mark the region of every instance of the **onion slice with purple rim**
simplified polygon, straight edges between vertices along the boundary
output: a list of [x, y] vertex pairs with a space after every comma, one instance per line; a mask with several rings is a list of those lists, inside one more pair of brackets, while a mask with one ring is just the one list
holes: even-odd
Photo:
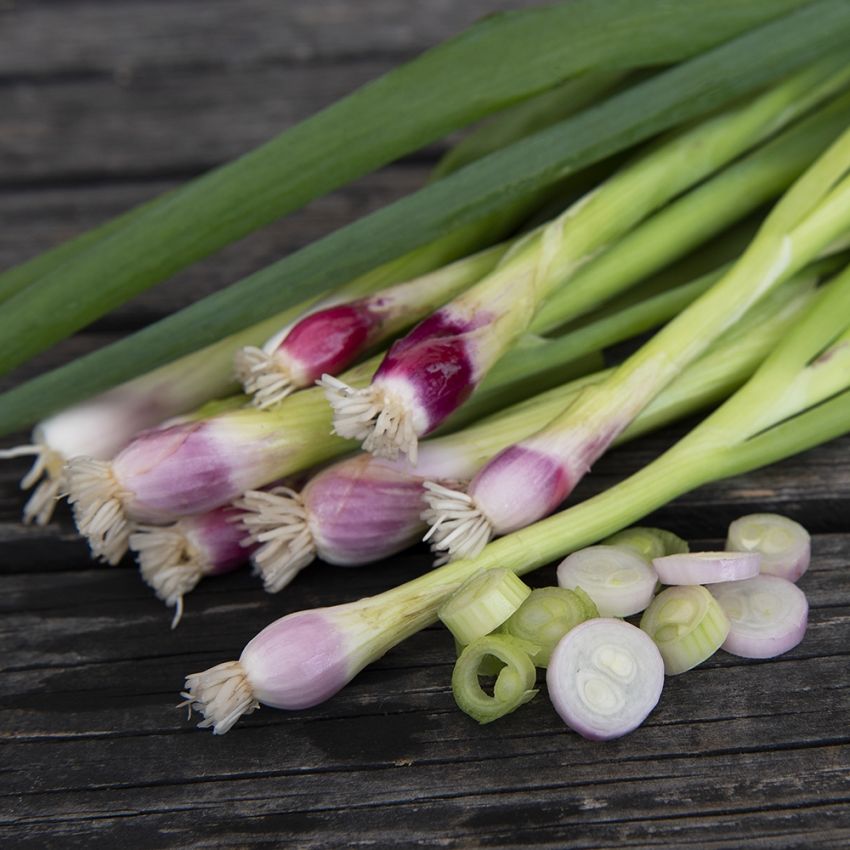
[[641, 724], [658, 702], [664, 683], [664, 665], [660, 652], [650, 637], [635, 626], [618, 619], [600, 618], [586, 621], [569, 631], [559, 643], [552, 654], [547, 671], [547, 684], [550, 698], [557, 712], [569, 727], [584, 737], [594, 740], [608, 740], [627, 734]]
[[573, 553], [560, 564], [557, 570], [558, 586], [572, 590], [579, 587], [593, 600], [602, 617], [623, 617], [643, 611], [652, 600], [658, 578], [655, 572], [645, 560], [632, 551], [611, 546], [591, 546]]
[[736, 520], [729, 526], [726, 547], [729, 551], [758, 552], [762, 555], [760, 572], [778, 576], [793, 582], [797, 581], [808, 568], [810, 559], [810, 536], [802, 525], [786, 517], [775, 514], [764, 513], [747, 515]]
[[721, 648], [732, 654], [749, 658], [771, 658], [785, 653], [800, 643], [806, 631], [808, 612], [808, 603], [804, 593], [792, 582], [777, 576], [763, 574], [747, 580], [723, 583], [710, 588], [712, 593], [730, 621], [730, 631]]
[[661, 582], [666, 585], [699, 585], [742, 580], [758, 575], [761, 559], [760, 552], [698, 552], [672, 555], [653, 559], [653, 565]]

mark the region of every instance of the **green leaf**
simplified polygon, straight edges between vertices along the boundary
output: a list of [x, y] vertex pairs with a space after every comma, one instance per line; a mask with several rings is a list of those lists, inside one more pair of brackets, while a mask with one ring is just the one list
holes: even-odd
[[[850, 41], [850, 5], [844, 0], [821, 0], [659, 75], [553, 127], [486, 158], [386, 208], [344, 228], [227, 289], [121, 341], [33, 381], [0, 398], [0, 433], [21, 427], [48, 412], [88, 396], [217, 339], [305, 297], [328, 288], [460, 226], [484, 218], [559, 178], [686, 120], [690, 120], [760, 88], [830, 50]], [[0, 325], [0, 353], [7, 364], [22, 359], [15, 345], [25, 345], [28, 325], [20, 312], [17, 326]], [[68, 304], [67, 293], [41, 304], [41, 325], [58, 320], [56, 304]], [[621, 30], [619, 24], [607, 31], [604, 41], [641, 42], [638, 31]], [[103, 248], [114, 255], [116, 243], [126, 243], [129, 229], [111, 237]], [[129, 257], [121, 251], [114, 258], [115, 270], [126, 273]], [[587, 4], [575, 3], [588, 21], [594, 13]], [[192, 193], [184, 191], [171, 204], [180, 203]], [[9, 316], [13, 301], [8, 301], [5, 313]], [[485, 38], [487, 27], [475, 31]], [[692, 15], [697, 4], [688, 3]], [[644, 12], [651, 4], [639, 4]]]
[[8, 371], [136, 294], [233, 241], [324, 194], [466, 124], [590, 68], [627, 67], [674, 60], [799, 3], [792, 0], [751, 3], [738, 0], [694, 0], [684, 5], [662, 0], [575, 0], [554, 7], [492, 16], [413, 61], [376, 80], [239, 159], [192, 182], [103, 240], [9, 299], [0, 322], [0, 373]]

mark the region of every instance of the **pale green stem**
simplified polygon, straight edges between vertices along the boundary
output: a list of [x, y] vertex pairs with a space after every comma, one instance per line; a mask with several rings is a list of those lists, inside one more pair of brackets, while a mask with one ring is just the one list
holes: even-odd
[[[817, 272], [807, 271], [779, 288], [750, 311], [697, 361], [666, 388], [615, 442], [620, 444], [663, 426], [725, 398], [744, 383], [798, 318], [814, 296]], [[601, 383], [613, 372], [612, 368], [578, 378], [511, 407], [457, 433], [425, 441], [422, 446], [421, 463], [427, 456], [436, 457], [446, 453], [467, 458], [469, 469], [476, 470], [499, 450], [522, 439], [543, 426], [562, 410], [586, 387]], [[455, 471], [451, 477], [464, 477]]]
[[[767, 219], [749, 249], [715, 286], [669, 323], [638, 351], [624, 362], [609, 380], [588, 390], [568, 409], [532, 438], [539, 445], [549, 445], [549, 450], [563, 454], [578, 448], [583, 439], [593, 439], [593, 434], [610, 432], [612, 423], [622, 429], [665, 386], [770, 289], [795, 273], [850, 227], [850, 179], [829, 192], [838, 174], [842, 175], [850, 161], [850, 135], [849, 131], [798, 181]], [[806, 210], [818, 219], [818, 229], [809, 226]], [[795, 225], [790, 232], [780, 229], [782, 223]], [[828, 217], [819, 213], [828, 208]]]
[[486, 333], [476, 338], [478, 367], [485, 370], [531, 321], [544, 300], [597, 251], [617, 239], [671, 199], [822, 102], [847, 84], [850, 74], [843, 57], [831, 56], [741, 107], [722, 114], [662, 144], [600, 186], [552, 222], [525, 238], [507, 255], [496, 270], [453, 302], [460, 314], [479, 308], [488, 310], [494, 317]]
[[594, 308], [640, 279], [674, 261], [785, 190], [835, 139], [850, 121], [850, 98], [850, 94], [842, 96], [739, 161], [729, 166], [709, 181], [670, 203], [581, 269], [563, 286], [557, 289], [537, 314], [531, 327], [534, 332], [545, 334], [567, 321]]

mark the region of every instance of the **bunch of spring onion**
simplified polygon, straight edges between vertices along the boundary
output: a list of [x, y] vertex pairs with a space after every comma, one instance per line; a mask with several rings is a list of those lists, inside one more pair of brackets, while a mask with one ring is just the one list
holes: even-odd
[[475, 557], [492, 536], [517, 530], [549, 514], [560, 505], [591, 466], [648, 402], [758, 299], [850, 231], [850, 131], [846, 132], [794, 185], [767, 218], [745, 253], [708, 292], [699, 298], [627, 360], [605, 381], [587, 389], [541, 430], [501, 452], [481, 469], [464, 492], [450, 489], [437, 482], [429, 484], [429, 521], [436, 547], [447, 551], [451, 557]]
[[246, 646], [240, 658], [186, 678], [186, 701], [205, 716], [202, 724], [221, 734], [260, 704], [287, 709], [307, 708], [332, 696], [362, 669], [400, 641], [432, 622], [441, 606], [462, 583], [481, 570], [502, 567], [521, 575], [616, 532], [676, 497], [703, 484], [758, 468], [847, 433], [850, 429], [850, 272], [849, 268], [822, 288], [801, 319], [741, 389], [664, 454], [616, 486], [556, 515], [488, 544], [477, 558], [453, 562], [389, 591], [351, 603], [293, 613], [269, 625]]
[[[182, 610], [182, 598], [206, 575], [216, 575], [234, 568], [249, 557], [250, 548], [243, 549], [243, 558], [235, 562], [234, 552], [247, 533], [230, 508], [217, 508], [167, 526], [141, 525], [129, 538], [129, 545], [137, 554], [143, 578], [167, 604]], [[649, 329], [670, 318], [709, 286], [716, 275], [710, 274], [692, 282], [655, 293], [653, 283], [649, 297], [591, 321], [566, 338], [541, 341], [505, 364], [503, 385], [491, 382], [464, 413], [467, 418], [475, 416], [475, 407], [486, 410], [498, 405], [506, 390], [512, 390], [524, 376], [534, 378], [538, 370], [552, 370], [565, 374], [565, 366], [583, 353], [601, 349]], [[382, 468], [384, 480], [390, 475], [400, 485], [405, 476], [420, 483], [425, 475], [434, 475], [438, 467], [446, 469], [450, 455], [457, 464], [450, 480], [470, 475], [488, 455], [521, 434], [513, 423], [520, 427], [536, 414], [520, 404], [514, 413], [507, 411], [498, 417], [506, 422], [484, 426], [430, 443], [415, 471], [403, 461], [379, 461], [373, 458], [343, 462], [318, 475], [310, 490], [314, 492], [337, 471], [346, 478], [356, 466], [364, 472]], [[707, 370], [694, 389], [693, 400], [717, 398], [724, 388], [744, 378], [777, 329], [802, 304], [808, 288], [804, 277], [798, 284], [788, 284], [762, 312], [763, 325], [741, 345], [737, 345], [737, 359], [724, 358], [716, 370]], [[267, 546], [258, 561], [268, 589], [280, 589], [294, 570], [289, 554], [302, 539], [306, 550], [313, 551], [309, 535], [293, 528], [300, 510], [288, 512], [289, 498], [272, 487], [250, 494], [250, 506], [265, 505], [270, 510], [265, 516], [253, 515], [250, 528], [268, 542], [270, 536], [279, 540], [271, 557]], [[419, 516], [422, 506], [417, 498], [403, 500], [407, 511], [392, 536], [394, 547], [386, 551], [387, 539], [370, 538], [361, 527], [358, 539], [361, 564], [367, 550], [373, 559], [414, 542], [424, 528]], [[538, 398], [545, 418], [564, 392], [569, 393], [590, 380], [600, 380], [597, 374]], [[282, 513], [291, 517], [290, 530], [272, 530]], [[381, 512], [372, 499], [367, 509], [377, 521]], [[337, 504], [338, 519], [342, 521], [347, 511]], [[337, 561], [351, 558], [337, 549]], [[434, 456], [435, 465], [423, 464], [423, 459]], [[348, 492], [351, 508], [357, 494]], [[675, 413], [680, 416], [687, 408], [687, 402]], [[538, 412], [532, 426], [541, 419]], [[492, 377], [501, 380], [499, 371]]]
[[[569, 382], [462, 431], [423, 442], [416, 467], [404, 458], [391, 460], [364, 453], [345, 459], [318, 472], [299, 493], [290, 487], [249, 492], [235, 505], [245, 512], [239, 522], [251, 532], [250, 541], [257, 546], [251, 557], [268, 591], [277, 592], [317, 557], [330, 564], [356, 566], [389, 557], [418, 541], [427, 527], [422, 519], [426, 481], [453, 482], [468, 481], [485, 462], [504, 447], [534, 431], [586, 387], [604, 381], [610, 369]], [[693, 367], [687, 370], [648, 406], [621, 436], [618, 442], [633, 438], [693, 412], [733, 391], [749, 376], [790, 327], [814, 295], [817, 268], [785, 284], [726, 333]], [[679, 292], [674, 290], [620, 314], [621, 324], [638, 312], [670, 304]]]
[[[345, 439], [316, 436], [325, 433], [325, 413], [317, 403], [316, 391], [308, 389], [267, 410], [241, 411], [139, 437], [109, 463], [81, 459], [70, 464], [70, 500], [75, 504], [79, 529], [88, 537], [95, 555], [114, 562], [123, 555], [132, 522], [164, 523], [226, 504], [243, 493], [347, 450]], [[635, 188], [636, 183], [648, 197], [671, 195], [668, 167], [675, 166], [692, 180], [706, 171], [705, 158], [713, 167], [828, 95], [839, 82], [833, 72], [831, 66], [804, 73], [757, 100], [664, 145], [605, 186]], [[658, 240], [660, 226], [691, 210], [694, 198], [688, 194], [633, 231], [629, 237], [586, 266], [580, 277], [582, 296], [554, 299], [534, 331], [555, 328], [644, 276], [647, 269], [675, 258], [707, 232], [698, 223], [671, 229], [671, 238]], [[761, 175], [755, 182], [775, 192], [789, 176], [789, 167], [778, 165], [780, 151], [818, 149], [836, 132], [835, 122], [847, 111], [847, 103], [835, 102], [802, 126], [812, 134], [793, 133], [735, 166], [735, 175]], [[730, 197], [742, 194], [725, 172], [692, 193], [707, 200], [706, 227], [708, 234], [737, 216], [732, 210], [749, 209], [748, 202], [732, 203]], [[517, 344], [500, 362], [490, 382], [474, 397], [479, 401], [513, 369], [517, 387], [525, 376], [510, 365], [551, 353], [531, 340], [528, 344]], [[345, 385], [367, 384], [380, 360], [374, 358], [342, 376]], [[540, 236], [515, 243], [507, 255], [525, 256]], [[598, 210], [598, 200], [610, 194], [601, 190], [583, 205], [575, 221], [584, 220], [583, 210]], [[705, 147], [713, 154], [694, 158], [691, 149]], [[601, 295], [595, 293], [592, 283], [597, 264]], [[455, 265], [455, 275], [477, 259], [472, 258]], [[442, 369], [452, 372], [449, 362], [440, 362], [432, 376]], [[805, 153], [798, 152], [791, 170], [800, 166]], [[676, 233], [689, 233], [676, 250]], [[613, 273], [616, 258], [621, 271]], [[611, 203], [621, 200], [615, 191]], [[631, 257], [639, 258], [632, 268]]]
[[596, 253], [625, 234], [667, 202], [846, 87], [850, 77], [843, 56], [833, 55], [745, 104], [706, 121], [661, 144], [613, 176], [549, 223], [520, 241], [487, 277], [432, 315], [392, 346], [367, 388], [357, 389], [330, 375], [322, 379], [335, 412], [334, 428], [341, 436], [361, 441], [365, 450], [393, 458], [403, 451], [415, 464], [418, 438], [434, 430], [467, 399], [482, 378], [530, 325], [543, 302]]

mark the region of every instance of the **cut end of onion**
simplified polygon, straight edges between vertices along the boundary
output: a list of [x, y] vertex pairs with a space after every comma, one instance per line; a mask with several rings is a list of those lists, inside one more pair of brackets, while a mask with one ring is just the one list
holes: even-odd
[[268, 491], [249, 491], [233, 505], [244, 512], [240, 522], [249, 532], [248, 542], [260, 544], [251, 558], [256, 570], [261, 577], [267, 592], [276, 593], [289, 584], [298, 573], [316, 559], [316, 546], [309, 526], [307, 510], [299, 493], [287, 487], [278, 487]]
[[773, 658], [790, 650], [801, 642], [806, 631], [808, 619], [808, 603], [804, 593], [792, 582], [778, 576], [763, 574], [747, 580], [716, 585], [709, 589], [730, 621], [730, 630], [721, 648], [732, 654], [748, 658]]
[[237, 352], [234, 359], [235, 372], [246, 393], [251, 396], [253, 405], [260, 409], [267, 409], [280, 403], [300, 386], [295, 380], [290, 370], [277, 354], [269, 354], [257, 347], [247, 346]]
[[360, 440], [363, 449], [379, 457], [396, 459], [400, 452], [406, 455], [412, 464], [416, 465], [418, 449], [418, 438], [414, 425], [412, 413], [404, 400], [386, 388], [375, 384], [361, 389], [356, 389], [326, 373], [317, 383], [322, 387], [334, 413], [334, 432], [343, 438]]
[[93, 557], [113, 565], [118, 563], [127, 551], [130, 537], [133, 527], [126, 516], [123, 504], [125, 494], [113, 475], [111, 463], [107, 461], [98, 461], [88, 457], [78, 457], [70, 460], [65, 468], [68, 482], [68, 501], [72, 505], [78, 530], [88, 540]]
[[26, 490], [36, 487], [23, 508], [23, 521], [27, 524], [34, 523], [41, 526], [46, 525], [52, 517], [56, 504], [67, 488], [65, 469], [66, 459], [61, 453], [40, 442], [30, 445], [20, 446], [0, 451], [0, 459], [10, 459], [29, 456], [34, 457], [33, 465], [21, 481], [20, 488]]
[[598, 545], [576, 551], [562, 561], [557, 570], [557, 579], [560, 587], [575, 591], [579, 588], [586, 593], [597, 607], [601, 617], [625, 617], [643, 611], [652, 601], [658, 578], [655, 572], [644, 559], [633, 551], [610, 546]]
[[568, 726], [581, 735], [592, 740], [609, 740], [627, 734], [641, 724], [657, 704], [664, 686], [664, 663], [658, 649], [649, 636], [636, 627], [620, 619], [600, 618], [586, 621], [570, 630], [560, 641], [552, 654], [547, 671], [547, 684], [550, 698], [557, 712]]
[[460, 559], [476, 557], [493, 536], [493, 529], [489, 520], [476, 506], [471, 496], [459, 490], [454, 490], [433, 482], [425, 482], [423, 497], [428, 507], [420, 517], [431, 526], [424, 538], [431, 546], [433, 552], [439, 556], [437, 564]]
[[760, 573], [778, 576], [793, 582], [798, 580], [808, 569], [811, 551], [810, 535], [799, 523], [778, 514], [753, 514], [738, 518], [729, 527], [726, 548], [735, 551], [761, 553]]
[[175, 628], [180, 622], [183, 612], [183, 597], [195, 587], [204, 575], [200, 555], [188, 540], [179, 523], [167, 527], [139, 526], [129, 537], [129, 548], [135, 552], [143, 580], [167, 606], [176, 608], [171, 627]]
[[205, 719], [198, 723], [199, 728], [212, 728], [214, 734], [225, 734], [243, 715], [251, 713], [261, 706], [254, 696], [253, 691], [244, 669], [238, 660], [221, 664], [202, 672], [186, 676], [185, 691], [180, 694], [185, 698], [178, 707], [188, 707], [190, 717], [193, 710], [201, 713]]

